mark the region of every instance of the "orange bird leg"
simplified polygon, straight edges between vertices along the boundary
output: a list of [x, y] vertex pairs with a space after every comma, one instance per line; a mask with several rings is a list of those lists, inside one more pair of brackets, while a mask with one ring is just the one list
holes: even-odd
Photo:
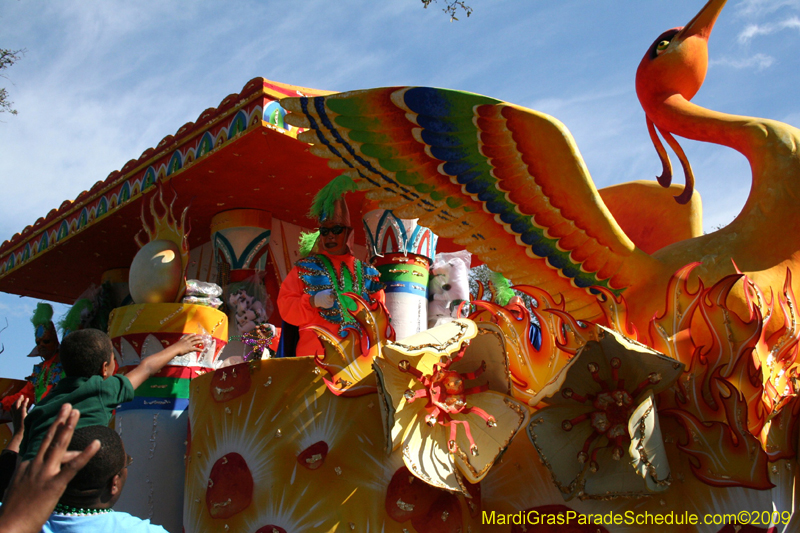
[[487, 382], [486, 384], [465, 389], [463, 393], [465, 396], [468, 395], [480, 393], [489, 390], [489, 383]]
[[464, 341], [463, 345], [458, 352], [451, 357], [449, 362], [444, 366], [449, 368], [449, 366], [457, 362], [463, 358], [465, 352], [469, 345], [469, 341]]
[[648, 131], [651, 139], [662, 163], [662, 171], [661, 175], [657, 176], [657, 180], [660, 185], [665, 188], [670, 186], [672, 178], [672, 169], [670, 159], [657, 133], [654, 124], [648, 116], [646, 119]]
[[689, 202], [693, 194], [695, 180], [692, 169], [682, 148], [672, 135], [671, 133], [660, 128], [658, 130], [679, 158], [684, 171], [686, 183], [684, 190], [681, 194], [675, 197], [676, 201], [681, 204], [685, 204]]
[[422, 373], [422, 372], [412, 366], [406, 361], [402, 361], [398, 365], [398, 369], [402, 372], [408, 373], [410, 374], [419, 381], [422, 382], [425, 376]]

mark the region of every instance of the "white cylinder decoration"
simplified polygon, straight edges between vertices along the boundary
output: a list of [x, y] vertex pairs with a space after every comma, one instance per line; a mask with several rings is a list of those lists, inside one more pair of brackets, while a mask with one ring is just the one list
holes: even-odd
[[388, 210], [374, 210], [367, 213], [363, 219], [367, 241], [368, 251], [374, 265], [380, 273], [380, 279], [385, 285], [386, 305], [390, 315], [397, 339], [402, 339], [427, 329], [427, 289], [430, 262], [434, 259], [438, 237], [428, 228], [418, 225], [416, 220], [400, 219]]

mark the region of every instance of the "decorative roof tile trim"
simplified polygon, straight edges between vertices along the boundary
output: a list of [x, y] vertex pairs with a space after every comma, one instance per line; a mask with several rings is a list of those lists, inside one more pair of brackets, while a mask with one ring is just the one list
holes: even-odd
[[255, 78], [246, 85], [241, 93], [227, 96], [217, 109], [206, 109], [195, 123], [188, 123], [181, 127], [175, 136], [170, 135], [161, 140], [156, 149], [148, 148], [137, 161], [131, 160], [119, 171], [112, 172], [105, 181], [98, 182], [88, 191], [83, 191], [74, 202], [64, 201], [58, 210], [52, 209], [45, 218], [41, 218], [0, 246], [0, 279], [24, 264], [73, 236], [114, 210], [138, 198], [158, 181], [165, 181], [254, 127], [263, 126], [296, 138], [298, 129], [284, 123], [285, 112], [276, 101], [283, 96], [301, 94], [309, 95], [328, 94], [328, 92], [279, 84], [260, 78]]

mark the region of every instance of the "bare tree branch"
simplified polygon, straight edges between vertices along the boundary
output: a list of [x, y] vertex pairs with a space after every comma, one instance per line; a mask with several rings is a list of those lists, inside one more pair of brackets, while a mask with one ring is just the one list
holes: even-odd
[[[23, 57], [25, 53], [24, 49], [17, 50], [5, 49], [0, 49], [0, 71], [1, 71], [11, 66]], [[13, 102], [8, 99], [8, 91], [4, 88], [0, 88], [0, 113], [7, 112], [14, 115], [18, 113], [13, 107]], [[4, 74], [0, 74], [0, 77], [10, 79]]]
[[[451, 22], [460, 20], [456, 16], [460, 9], [469, 17], [473, 11], [471, 7], [461, 0], [443, 0], [445, 6], [442, 10], [451, 17]], [[438, 2], [438, 0], [422, 0], [423, 7], [427, 9], [430, 4]]]

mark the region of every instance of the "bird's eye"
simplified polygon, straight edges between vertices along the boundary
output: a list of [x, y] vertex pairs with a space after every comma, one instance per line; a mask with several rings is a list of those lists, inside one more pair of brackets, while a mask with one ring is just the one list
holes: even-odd
[[656, 53], [660, 54], [661, 53], [665, 51], [669, 45], [671, 41], [669, 40], [662, 40], [657, 44], [656, 49]]

